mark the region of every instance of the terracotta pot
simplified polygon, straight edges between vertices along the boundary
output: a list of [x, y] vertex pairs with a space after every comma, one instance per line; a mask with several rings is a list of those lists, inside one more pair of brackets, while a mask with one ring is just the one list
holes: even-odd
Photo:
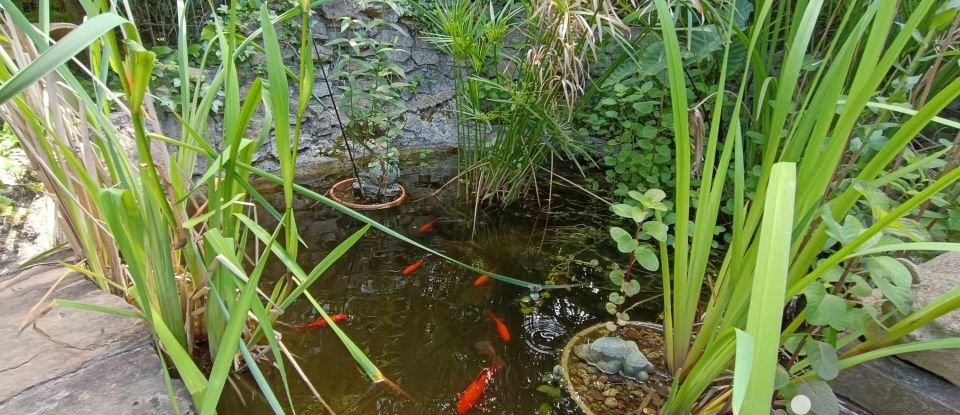
[[400, 195], [394, 199], [385, 203], [369, 204], [363, 204], [345, 201], [338, 196], [347, 191], [353, 191], [352, 185], [356, 182], [356, 178], [349, 178], [336, 183], [326, 192], [327, 196], [339, 203], [354, 210], [376, 210], [385, 209], [397, 206], [403, 202], [407, 195], [405, 188], [398, 184], [400, 188]]
[[[584, 398], [580, 394], [574, 387], [570, 378], [570, 373], [571, 359], [575, 356], [572, 349], [583, 339], [606, 327], [606, 323], [601, 323], [582, 330], [576, 334], [568, 341], [563, 350], [560, 363], [563, 370], [563, 379], [565, 387], [568, 393], [583, 413], [587, 415], [600, 415], [595, 411], [586, 403]], [[643, 322], [631, 322], [626, 322], [626, 326], [650, 329], [663, 334], [663, 326], [658, 324]]]

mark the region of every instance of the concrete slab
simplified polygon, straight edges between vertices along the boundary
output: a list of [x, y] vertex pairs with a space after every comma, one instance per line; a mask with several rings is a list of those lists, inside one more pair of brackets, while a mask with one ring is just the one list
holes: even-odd
[[[960, 286], [960, 252], [949, 252], [941, 255], [927, 262], [916, 266], [917, 276], [919, 282], [913, 285], [915, 300], [914, 309], [919, 309], [927, 305], [941, 295], [956, 287]], [[960, 385], [960, 351], [953, 349], [946, 349], [905, 354], [900, 357], [945, 379], [955, 385]], [[905, 341], [918, 341], [954, 337], [960, 337], [960, 310], [954, 310], [908, 336]]]
[[[131, 310], [131, 306], [121, 298], [99, 291], [95, 285], [81, 275], [58, 267], [39, 267], [15, 275], [0, 278], [0, 303], [5, 311], [0, 316], [0, 338], [7, 339], [7, 344], [0, 351], [0, 414], [42, 413], [47, 414], [124, 413], [154, 413], [146, 410], [154, 401], [163, 410], [155, 413], [173, 413], [159, 363], [146, 323], [139, 320], [110, 314], [63, 308], [52, 309], [21, 332], [17, 329], [25, 319], [33, 306], [46, 296], [45, 302], [59, 298]], [[182, 384], [176, 381], [175, 390], [182, 407], [189, 409], [189, 396]], [[56, 284], [55, 289], [47, 296], [48, 289]], [[35, 318], [42, 306], [29, 317]], [[93, 408], [101, 408], [93, 412], [83, 412]], [[42, 407], [42, 412], [30, 412]]]

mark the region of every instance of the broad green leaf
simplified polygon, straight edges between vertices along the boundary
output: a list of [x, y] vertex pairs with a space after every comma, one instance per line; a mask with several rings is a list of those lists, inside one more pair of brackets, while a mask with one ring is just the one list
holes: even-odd
[[611, 207], [612, 211], [617, 215], [621, 217], [628, 218], [632, 218], [632, 214], [633, 206], [625, 204], [616, 204]]
[[640, 289], [640, 283], [636, 279], [632, 279], [632, 280], [625, 282], [621, 287], [623, 291], [626, 296], [633, 296], [639, 293]]
[[657, 271], [660, 267], [659, 260], [655, 252], [647, 245], [639, 245], [634, 251], [635, 259], [640, 266], [649, 271]]
[[666, 225], [661, 222], [656, 221], [652, 221], [643, 223], [642, 228], [643, 231], [648, 234], [655, 239], [662, 242], [666, 241], [668, 229]]
[[833, 379], [838, 375], [839, 369], [839, 362], [837, 352], [833, 346], [825, 342], [810, 340], [805, 346], [806, 352], [811, 366], [821, 379], [829, 381]]
[[909, 270], [901, 263], [895, 259], [890, 257], [869, 257], [864, 260], [866, 267], [871, 279], [877, 286], [883, 294], [897, 309], [902, 314], [906, 315], [912, 310], [913, 300], [911, 289], [912, 277]]
[[666, 193], [659, 189], [648, 189], [644, 194], [644, 199], [650, 201], [655, 202], [659, 202], [663, 201], [666, 197]]
[[803, 292], [806, 298], [807, 303], [805, 309], [807, 320], [810, 324], [821, 326], [830, 326], [837, 330], [843, 330], [849, 326], [846, 301], [842, 298], [832, 294], [828, 294], [823, 284], [819, 282], [815, 282], [809, 286]]
[[830, 385], [823, 381], [819, 380], [811, 380], [809, 381], [802, 381], [796, 384], [791, 384], [784, 388], [784, 395], [789, 400], [799, 395], [807, 396], [812, 404], [811, 414], [822, 415], [838, 415], [840, 410], [839, 402]]

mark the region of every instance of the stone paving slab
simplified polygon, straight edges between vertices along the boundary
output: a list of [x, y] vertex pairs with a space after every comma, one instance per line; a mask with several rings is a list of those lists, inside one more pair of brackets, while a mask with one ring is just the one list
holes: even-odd
[[842, 395], [873, 415], [891, 415], [912, 414], [935, 415], [960, 415], [960, 389], [948, 382], [897, 358], [888, 357], [868, 362], [843, 370], [834, 381], [834, 388], [837, 393]]
[[[918, 282], [912, 286], [915, 297], [914, 309], [920, 309], [928, 304], [944, 293], [960, 285], [960, 252], [951, 252], [942, 254], [931, 260], [916, 266]], [[900, 357], [945, 379], [956, 385], [960, 386], [960, 350], [954, 349], [943, 349], [905, 354]], [[960, 337], [960, 310], [955, 310], [942, 316], [930, 324], [917, 330], [904, 340], [908, 341], [919, 341], [955, 337]]]
[[[59, 279], [59, 284], [45, 301], [61, 298], [118, 308], [134, 309], [121, 298], [101, 292], [93, 283], [79, 274], [57, 267], [39, 267], [11, 276], [0, 278], [0, 337], [7, 341], [0, 351], [0, 415], [13, 414], [163, 414], [175, 413], [167, 394], [161, 366], [145, 323], [136, 319], [108, 314], [65, 308], [54, 308], [36, 321], [35, 328], [29, 326], [21, 332], [18, 328], [30, 310]], [[185, 413], [190, 412], [189, 395], [178, 380], [174, 384], [178, 402]]]

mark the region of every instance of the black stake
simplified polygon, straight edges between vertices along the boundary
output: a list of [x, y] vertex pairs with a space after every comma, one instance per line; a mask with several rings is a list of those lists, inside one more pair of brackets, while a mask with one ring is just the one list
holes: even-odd
[[[341, 131], [344, 142], [355, 176], [355, 178], [361, 197], [365, 197], [362, 186], [357, 165], [354, 158], [345, 129], [342, 122], [335, 100], [333, 91], [323, 65], [322, 61], [320, 64], [321, 73], [329, 92], [330, 100], [332, 104], [339, 127]], [[318, 57], [318, 60], [321, 55], [317, 46], [316, 42], [313, 43], [314, 50]], [[333, 63], [333, 57], [331, 54], [330, 58]]]

